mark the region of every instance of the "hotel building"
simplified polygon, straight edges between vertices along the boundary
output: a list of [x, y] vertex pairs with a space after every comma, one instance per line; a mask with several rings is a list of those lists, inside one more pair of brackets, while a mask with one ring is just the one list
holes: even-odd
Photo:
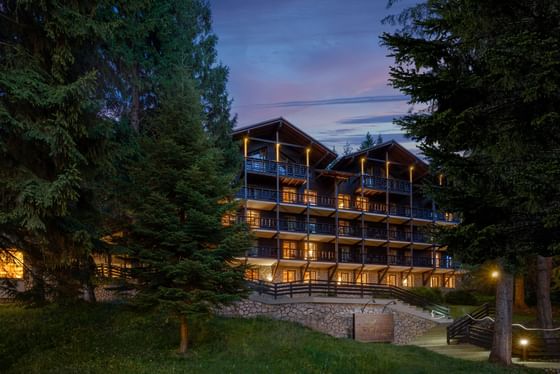
[[429, 230], [436, 225], [453, 225], [458, 223], [453, 215], [439, 211], [433, 201], [423, 196], [420, 186], [426, 179], [435, 178], [429, 173], [427, 164], [395, 141], [390, 141], [341, 157], [284, 119], [279, 118], [237, 129], [233, 137], [241, 143], [244, 160], [241, 181], [242, 187], [238, 194], [241, 206], [236, 219], [247, 223], [254, 235], [254, 245], [242, 260], [253, 266], [246, 272], [249, 279], [267, 282], [299, 282], [328, 281], [338, 283], [375, 283], [406, 287], [418, 286], [455, 288], [462, 271], [446, 252], [446, 248], [433, 241]]

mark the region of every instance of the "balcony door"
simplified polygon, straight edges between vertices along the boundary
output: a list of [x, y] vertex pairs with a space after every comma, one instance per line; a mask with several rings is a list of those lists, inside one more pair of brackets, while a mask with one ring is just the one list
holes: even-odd
[[292, 187], [282, 187], [282, 202], [287, 203], [297, 203], [297, 192], [296, 188]]
[[283, 282], [295, 282], [296, 280], [296, 270], [283, 270], [282, 275], [283, 276], [282, 278]]
[[304, 259], [307, 260], [317, 260], [318, 256], [318, 248], [317, 243], [313, 242], [304, 242]]
[[297, 258], [297, 242], [295, 241], [290, 241], [284, 240], [282, 244], [282, 258], [285, 259], [293, 259]]

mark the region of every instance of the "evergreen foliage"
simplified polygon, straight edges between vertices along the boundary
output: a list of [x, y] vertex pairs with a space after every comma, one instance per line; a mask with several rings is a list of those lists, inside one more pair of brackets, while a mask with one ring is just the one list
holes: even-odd
[[[511, 290], [503, 283], [512, 279], [510, 274], [522, 268], [527, 258], [536, 254], [548, 256], [558, 250], [559, 234], [560, 189], [557, 182], [560, 178], [560, 95], [560, 10], [557, 2], [544, 0], [518, 1], [429, 0], [403, 12], [398, 18], [402, 26], [396, 33], [382, 35], [382, 42], [391, 49], [396, 65], [391, 69], [392, 85], [411, 97], [412, 103], [428, 103], [431, 112], [411, 114], [397, 121], [419, 144], [435, 172], [444, 174], [445, 188], [431, 186], [430, 192], [445, 210], [462, 212], [462, 222], [457, 228], [440, 232], [440, 236], [453, 254], [465, 261], [476, 265], [494, 259], [505, 271], [498, 285], [497, 309], [498, 319], [508, 314], [507, 295]], [[509, 340], [503, 335], [503, 345]]]
[[109, 25], [96, 20], [96, 4], [84, 1], [65, 2], [47, 1], [0, 1], [0, 138], [0, 249], [18, 248], [24, 252], [27, 270], [33, 273], [34, 295], [41, 299], [45, 299], [45, 292], [53, 292], [53, 297], [75, 297], [83, 285], [91, 283], [92, 271], [90, 253], [100, 245], [98, 238], [98, 220], [99, 210], [96, 198], [96, 182], [104, 173], [109, 123], [99, 116], [101, 89], [98, 84], [100, 60], [97, 51]]
[[365, 138], [360, 145], [359, 150], [364, 150], [372, 147], [376, 144], [372, 136], [369, 131], [366, 134]]

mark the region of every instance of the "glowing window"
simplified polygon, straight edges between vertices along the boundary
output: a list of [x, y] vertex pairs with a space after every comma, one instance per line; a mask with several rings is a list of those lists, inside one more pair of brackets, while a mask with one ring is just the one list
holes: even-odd
[[259, 269], [255, 268], [250, 268], [245, 271], [245, 278], [252, 281], [258, 281], [259, 279]]
[[304, 282], [308, 283], [312, 283], [317, 281], [317, 272], [315, 271], [306, 271], [304, 274]]
[[283, 270], [283, 274], [282, 272], [283, 278], [283, 282], [292, 282], [296, 281], [296, 271], [294, 270]]
[[348, 272], [338, 272], [337, 275], [337, 283], [340, 284], [345, 283], [349, 283], [351, 282], [350, 273]]
[[361, 210], [365, 211], [369, 210], [369, 202], [367, 197], [357, 196], [356, 199], [356, 208], [359, 210]]
[[260, 212], [255, 210], [248, 210], [247, 213], [247, 218], [246, 216], [247, 224], [252, 228], [259, 228], [260, 226]]
[[396, 274], [388, 274], [387, 277], [386, 284], [389, 285], [393, 286], [397, 286], [397, 278]]
[[296, 188], [290, 187], [282, 187], [282, 201], [286, 203], [296, 203], [297, 201], [297, 192]]
[[317, 248], [317, 243], [311, 242], [304, 242], [304, 259], [309, 260], [317, 260], [317, 255], [318, 251]]
[[23, 279], [23, 265], [24, 257], [22, 252], [20, 251], [9, 249], [11, 250], [0, 250], [0, 278], [17, 279]]
[[362, 273], [358, 275], [356, 282], [360, 284], [367, 284], [368, 282], [368, 274], [366, 273]]
[[430, 277], [430, 287], [435, 288], [437, 288], [441, 286], [440, 280], [442, 279], [439, 276], [435, 275]]
[[350, 207], [350, 202], [351, 200], [350, 195], [346, 194], [338, 194], [338, 208], [341, 209], [349, 209]]
[[410, 274], [405, 277], [403, 277], [402, 282], [402, 286], [405, 287], [414, 287], [414, 279], [413, 275]]
[[310, 205], [317, 205], [317, 192], [312, 190], [305, 189], [304, 201], [307, 205], [308, 202]]
[[297, 258], [297, 242], [293, 241], [288, 241], [284, 240], [282, 244], [282, 258], [287, 259], [292, 259]]
[[449, 276], [445, 277], [445, 287], [448, 288], [454, 288], [456, 287], [455, 280], [455, 276]]

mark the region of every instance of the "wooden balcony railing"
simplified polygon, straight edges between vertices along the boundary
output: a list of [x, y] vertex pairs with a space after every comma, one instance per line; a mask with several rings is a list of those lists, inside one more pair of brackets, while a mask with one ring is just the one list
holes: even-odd
[[389, 179], [381, 177], [364, 175], [362, 178], [362, 183], [364, 188], [373, 189], [383, 191], [389, 190], [389, 192], [404, 194], [409, 194], [411, 190], [411, 184], [407, 181], [402, 180], [398, 179]]
[[307, 167], [304, 165], [285, 162], [279, 162], [268, 160], [248, 158], [245, 162], [245, 165], [247, 172], [262, 174], [275, 175], [278, 173], [281, 176], [303, 179], [307, 178]]
[[[278, 194], [277, 190], [254, 187], [247, 187], [247, 199], [263, 201], [276, 202], [278, 195], [281, 203], [303, 205], [309, 204], [312, 207], [316, 206], [335, 209], [337, 203], [337, 199], [330, 196], [314, 194], [297, 193], [282, 191]], [[390, 204], [388, 209], [386, 203], [366, 201], [368, 202], [363, 202], [356, 199], [352, 199], [347, 203], [340, 207], [340, 209], [356, 211], [364, 211], [372, 213], [379, 214], [403, 217], [411, 217], [419, 219], [432, 220], [434, 217], [434, 212], [429, 209], [415, 207], [411, 209], [409, 206]], [[436, 212], [435, 217], [437, 221], [450, 222], [458, 223], [459, 221], [456, 215], [446, 213]], [[236, 195], [239, 198], [245, 198], [245, 189], [240, 189]]]
[[[422, 267], [454, 269], [458, 268], [459, 264], [453, 261], [450, 257], [445, 259], [444, 261], [432, 258], [431, 256], [419, 255], [390, 255], [375, 253], [367, 250], [364, 254], [364, 264], [388, 265], [399, 266], [415, 266]], [[306, 250], [299, 248], [282, 248], [280, 249], [272, 247], [253, 247], [246, 253], [246, 257], [257, 258], [278, 258], [278, 251], [281, 259], [304, 260], [328, 262], [336, 263], [336, 253], [333, 249], [325, 250], [314, 249], [312, 250]], [[338, 262], [362, 264], [362, 256], [359, 248], [353, 248], [349, 251], [339, 251], [338, 258]]]

